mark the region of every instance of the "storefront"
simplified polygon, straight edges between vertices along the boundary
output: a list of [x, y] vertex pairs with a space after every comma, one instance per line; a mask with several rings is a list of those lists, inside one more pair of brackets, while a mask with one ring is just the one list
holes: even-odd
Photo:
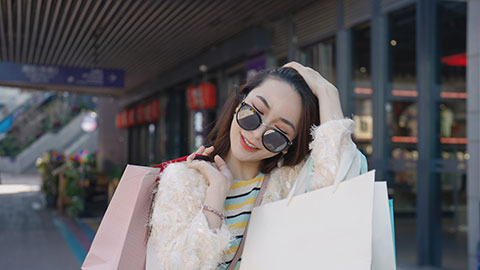
[[[367, 157], [370, 169], [377, 169], [377, 180], [387, 180], [390, 195], [394, 200], [398, 261], [400, 265], [442, 266], [451, 269], [467, 269], [467, 162], [471, 156], [467, 151], [467, 96], [466, 77], [467, 3], [463, 1], [417, 1], [407, 0], [395, 1], [381, 0], [361, 1], [345, 0], [341, 1], [330, 0], [313, 3], [303, 10], [264, 25], [272, 34], [268, 49], [227, 61], [200, 75], [196, 75], [161, 93], [164, 107], [157, 123], [129, 128], [130, 161], [145, 164], [155, 161], [161, 161], [185, 155], [203, 143], [225, 99], [256, 70], [281, 65], [290, 60], [295, 60], [314, 68], [338, 87], [345, 115], [354, 119], [356, 126], [353, 137], [358, 147]], [[210, 84], [214, 89], [216, 102], [214, 106], [193, 107], [188, 88], [199, 88], [203, 84]], [[149, 150], [155, 145], [155, 152], [149, 155]]]
[[[400, 262], [407, 265], [434, 265], [462, 269], [467, 267], [467, 224], [466, 163], [470, 156], [466, 151], [467, 140], [466, 127], [466, 30], [467, 3], [458, 1], [440, 1], [421, 7], [414, 1], [381, 2], [373, 3], [344, 1], [335, 5], [326, 1], [311, 6], [309, 13], [317, 8], [318, 18], [299, 18], [296, 22], [299, 56], [298, 61], [317, 70], [340, 89], [345, 115], [355, 118], [356, 126], [353, 136], [358, 148], [367, 156], [370, 168], [376, 168], [378, 180], [388, 180], [390, 196], [395, 200], [398, 257]], [[319, 25], [322, 11], [329, 8], [336, 10], [337, 16], [331, 16], [330, 22], [309, 32], [307, 25]], [[419, 52], [434, 50], [429, 59], [419, 58]], [[336, 32], [327, 26], [336, 23]], [[432, 61], [427, 68], [425, 73], [425, 61]], [[428, 36], [431, 42], [424, 40], [422, 36]], [[418, 23], [427, 17], [430, 21]], [[308, 30], [299, 30], [299, 25]], [[376, 6], [377, 11], [368, 9]]]

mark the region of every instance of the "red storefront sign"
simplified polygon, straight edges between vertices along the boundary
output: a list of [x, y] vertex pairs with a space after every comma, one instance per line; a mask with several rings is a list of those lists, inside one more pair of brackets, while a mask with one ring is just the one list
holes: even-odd
[[214, 109], [216, 107], [217, 99], [216, 92], [216, 88], [214, 84], [208, 83], [203, 83], [198, 86], [191, 86], [187, 88], [187, 93], [190, 110], [210, 109]]
[[117, 112], [116, 119], [116, 127], [120, 129], [123, 128], [125, 128], [127, 125], [127, 118], [126, 111], [118, 113]]
[[144, 110], [144, 105], [140, 105], [138, 106], [137, 106], [136, 110], [137, 118], [138, 122], [136, 123], [141, 124], [146, 122], [146, 120]]
[[127, 111], [127, 127], [134, 126], [136, 124], [135, 113], [136, 110], [133, 108], [128, 110]]
[[153, 121], [157, 121], [159, 119], [160, 113], [160, 101], [158, 98], [151, 103], [152, 108], [151, 111], [152, 119]]
[[160, 99], [156, 99], [146, 104], [142, 104], [135, 107], [119, 113], [117, 113], [116, 118], [116, 124], [117, 128], [124, 128], [129, 127], [140, 124], [149, 123], [153, 122], [158, 120], [160, 116]]
[[137, 123], [138, 124], [148, 123], [153, 122], [159, 119], [160, 111], [160, 101], [161, 100], [157, 99], [155, 100], [150, 102], [146, 104], [139, 105], [136, 107]]

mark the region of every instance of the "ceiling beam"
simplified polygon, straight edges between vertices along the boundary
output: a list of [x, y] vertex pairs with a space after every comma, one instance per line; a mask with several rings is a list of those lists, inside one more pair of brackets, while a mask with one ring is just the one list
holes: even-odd
[[265, 29], [256, 28], [245, 32], [219, 45], [215, 48], [196, 57], [184, 64], [163, 74], [156, 79], [144, 84], [143, 87], [136, 88], [136, 92], [131, 92], [119, 100], [120, 106], [125, 107], [142, 99], [174, 85], [175, 84], [184, 81], [201, 74], [198, 67], [203, 64], [212, 70], [221, 66], [221, 65], [229, 63], [243, 57], [257, 54], [266, 50], [271, 46], [272, 37], [271, 32]]

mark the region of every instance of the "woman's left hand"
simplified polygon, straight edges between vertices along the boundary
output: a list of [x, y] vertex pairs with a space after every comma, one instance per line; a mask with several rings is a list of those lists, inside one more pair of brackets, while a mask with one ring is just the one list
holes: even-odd
[[320, 120], [322, 124], [330, 120], [343, 119], [343, 112], [341, 106], [339, 95], [337, 88], [312, 68], [306, 67], [296, 62], [289, 62], [282, 67], [289, 67], [295, 69], [303, 78], [314, 94], [319, 100]]

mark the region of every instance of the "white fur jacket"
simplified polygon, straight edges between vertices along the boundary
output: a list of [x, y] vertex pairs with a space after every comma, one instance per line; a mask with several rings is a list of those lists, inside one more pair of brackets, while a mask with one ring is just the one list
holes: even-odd
[[[216, 269], [222, 257], [222, 253], [228, 249], [231, 238], [231, 234], [224, 222], [218, 231], [210, 230], [206, 219], [201, 209], [207, 188], [206, 180], [196, 170], [188, 168], [183, 162], [170, 164], [161, 174], [158, 189], [154, 199], [152, 216], [150, 221], [151, 231], [147, 246], [147, 270], [160, 269], [164, 270], [179, 269]], [[354, 122], [349, 119], [342, 119], [329, 121], [317, 127], [312, 128], [313, 140], [310, 145], [314, 171], [310, 186], [312, 190], [331, 185], [333, 181], [345, 150], [355, 149], [356, 155], [345, 178], [348, 179], [359, 175], [363, 157], [357, 150], [350, 137], [354, 127]], [[295, 179], [304, 163], [291, 167], [284, 166], [272, 170], [262, 204], [267, 203], [285, 198], [293, 185]]]

